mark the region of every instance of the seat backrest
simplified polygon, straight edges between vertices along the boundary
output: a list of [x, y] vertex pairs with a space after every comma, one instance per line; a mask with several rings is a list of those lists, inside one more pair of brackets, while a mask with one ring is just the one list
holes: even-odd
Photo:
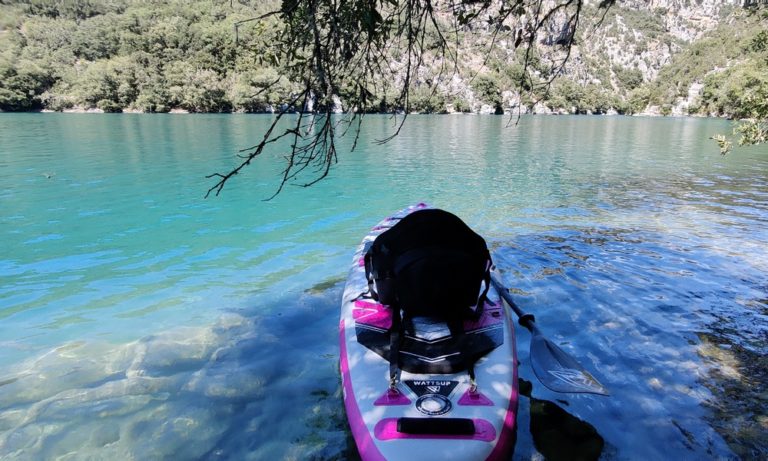
[[435, 316], [451, 319], [477, 317], [484, 300], [484, 294], [481, 290], [484, 280], [487, 288], [489, 277], [490, 257], [485, 240], [469, 228], [460, 218], [446, 211], [437, 209], [426, 209], [413, 212], [376, 238], [366, 254], [366, 271], [373, 294], [381, 303], [401, 308], [406, 316]]

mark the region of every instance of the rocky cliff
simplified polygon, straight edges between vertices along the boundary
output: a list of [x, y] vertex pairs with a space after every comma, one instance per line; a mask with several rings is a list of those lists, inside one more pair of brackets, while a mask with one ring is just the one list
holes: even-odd
[[[624, 108], [630, 112], [654, 115], [687, 115], [700, 109], [706, 78], [751, 57], [738, 57], [739, 51], [728, 47], [738, 45], [717, 39], [718, 33], [734, 40], [739, 37], [742, 45], [766, 26], [766, 0], [620, 0], [605, 17], [600, 27], [594, 29], [590, 23], [584, 26], [566, 76], [583, 84], [593, 82], [608, 87], [627, 104]], [[653, 95], [654, 88], [675, 86], [669, 94]], [[710, 42], [722, 46], [723, 50], [709, 49], [701, 44]], [[679, 73], [688, 73], [685, 79], [677, 79]], [[671, 71], [676, 67], [686, 67], [680, 72]], [[641, 77], [642, 82], [633, 81], [631, 77]], [[710, 115], [731, 115], [722, 113]]]
[[[708, 77], [744, 60], [738, 57], [738, 48], [766, 27], [765, 0], [620, 0], [605, 13], [597, 8], [598, 0], [587, 2], [570, 57], [561, 77], [544, 97], [526, 97], [502, 78], [511, 72], [507, 63], [468, 70], [464, 75], [493, 74], [499, 82], [503, 108], [507, 111], [518, 109], [540, 113], [641, 113], [655, 115], [687, 115], [700, 111]], [[493, 103], [467, 83], [460, 94], [467, 99], [472, 111], [491, 112]], [[446, 91], [455, 93], [465, 79], [454, 80]], [[546, 47], [556, 41], [556, 37], [544, 37], [538, 47]], [[704, 113], [711, 115], [731, 115], [715, 109]], [[723, 50], [701, 45], [712, 41]], [[513, 46], [501, 39], [499, 46], [503, 48]], [[561, 28], [556, 25], [551, 28], [556, 35]], [[535, 77], [548, 77], [534, 70]], [[745, 8], [745, 3], [754, 5], [752, 9]], [[508, 56], [514, 56], [513, 50], [508, 50]], [[728, 38], [720, 41], [718, 34]]]

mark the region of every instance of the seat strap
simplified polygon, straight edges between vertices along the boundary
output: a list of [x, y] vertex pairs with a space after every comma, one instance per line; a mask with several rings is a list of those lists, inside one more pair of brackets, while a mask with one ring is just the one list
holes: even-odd
[[487, 295], [489, 291], [491, 283], [491, 276], [490, 271], [492, 266], [492, 262], [489, 251], [487, 257], [486, 267], [483, 280], [485, 286], [483, 291], [480, 295], [476, 307], [474, 318], [479, 319], [483, 312], [485, 303], [487, 299]]
[[389, 383], [390, 389], [394, 389], [399, 381], [399, 355], [401, 340], [401, 335], [402, 321], [399, 306], [392, 306], [392, 325], [390, 331], [389, 367], [389, 373], [390, 381]]
[[378, 301], [379, 297], [374, 287], [374, 279], [372, 269], [372, 259], [370, 251], [366, 251], [364, 255], [364, 263], [365, 273], [368, 285], [368, 293], [372, 299]]
[[476, 377], [475, 372], [475, 364], [477, 360], [471, 360], [468, 364], [467, 368], [469, 377], [470, 377], [470, 392], [474, 393], [477, 389]]

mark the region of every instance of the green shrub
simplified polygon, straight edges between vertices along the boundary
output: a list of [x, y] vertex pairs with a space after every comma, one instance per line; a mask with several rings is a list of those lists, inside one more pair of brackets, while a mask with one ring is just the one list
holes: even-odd
[[104, 99], [97, 101], [96, 107], [108, 113], [118, 113], [122, 112], [122, 107], [116, 102], [111, 100]]
[[499, 85], [498, 79], [496, 76], [487, 74], [481, 74], [474, 78], [472, 82], [472, 88], [476, 95], [482, 102], [487, 103], [496, 107], [500, 107], [502, 102], [501, 97], [501, 91]]
[[0, 110], [9, 111], [22, 111], [39, 109], [43, 106], [39, 96], [52, 85], [53, 81], [50, 75], [50, 71], [28, 60], [23, 60], [12, 63], [0, 58]]
[[410, 105], [409, 110], [411, 111], [423, 113], [446, 113], [446, 103], [445, 96], [436, 91], [432, 88], [426, 85], [422, 85], [414, 88], [411, 92], [409, 101]]
[[454, 111], [463, 113], [467, 113], [471, 112], [471, 108], [469, 102], [462, 98], [453, 98], [453, 103]]
[[626, 68], [619, 66], [614, 66], [613, 70], [617, 80], [622, 88], [629, 91], [633, 90], [643, 84], [643, 75], [641, 71], [637, 69]]

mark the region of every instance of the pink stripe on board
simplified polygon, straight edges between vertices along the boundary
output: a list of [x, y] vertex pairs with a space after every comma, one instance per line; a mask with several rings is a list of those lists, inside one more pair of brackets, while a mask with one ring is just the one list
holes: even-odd
[[376, 446], [365, 424], [361, 413], [356, 401], [352, 387], [346, 345], [344, 319], [341, 319], [339, 328], [340, 334], [340, 368], [342, 376], [342, 382], [344, 393], [344, 402], [351, 431], [357, 445], [359, 453], [363, 461], [387, 461]]
[[356, 300], [354, 305], [353, 312], [353, 317], [355, 321], [364, 324], [369, 325], [383, 329], [389, 330], [392, 325], [392, 314], [391, 310], [382, 304], [360, 300]]
[[365, 261], [364, 257], [361, 257], [358, 261], [358, 267], [364, 267], [365, 265]]
[[402, 433], [397, 431], [397, 418], [386, 418], [379, 421], [374, 428], [374, 434], [377, 439], [382, 440], [407, 439], [434, 439], [457, 440], [475, 440], [491, 442], [496, 439], [496, 432], [492, 424], [486, 420], [482, 419], [473, 419], [475, 427], [475, 434], [471, 435], [452, 435], [430, 434], [410, 434]]
[[[499, 439], [492, 451], [486, 459], [486, 461], [496, 461], [507, 460], [512, 452], [516, 441], [516, 416], [518, 409], [518, 405], [519, 391], [516, 385], [518, 382], [518, 373], [517, 366], [513, 366], [513, 388], [512, 392]], [[513, 363], [517, 363], [514, 329], [513, 325], [510, 321], [509, 325], [510, 331], [510, 338], [513, 349]]]
[[[498, 441], [493, 450], [486, 459], [486, 461], [494, 461], [507, 460], [512, 452], [516, 441], [516, 417], [518, 402], [518, 394], [516, 390], [510, 400], [510, 404], [506, 414], [503, 427]], [[517, 373], [515, 370], [515, 380], [517, 380]]]

